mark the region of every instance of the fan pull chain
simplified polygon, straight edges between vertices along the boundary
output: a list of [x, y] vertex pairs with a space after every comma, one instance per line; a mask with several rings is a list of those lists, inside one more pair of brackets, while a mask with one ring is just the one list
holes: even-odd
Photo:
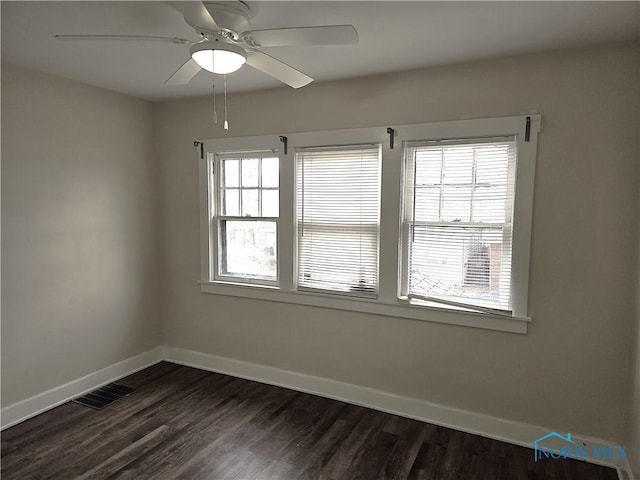
[[[218, 123], [216, 104], [215, 89], [215, 74], [212, 73], [212, 84], [213, 106], [213, 123], [216, 124]], [[212, 55], [212, 70], [214, 70], [215, 60], [215, 55], [213, 49], [211, 53]]]
[[226, 73], [224, 76], [224, 122], [223, 126], [224, 130], [229, 130], [228, 118], [227, 105], [227, 82]]
[[213, 123], [216, 124], [218, 123], [217, 112], [216, 106], [215, 85], [215, 78], [212, 73], [213, 80], [212, 85], [213, 105]]

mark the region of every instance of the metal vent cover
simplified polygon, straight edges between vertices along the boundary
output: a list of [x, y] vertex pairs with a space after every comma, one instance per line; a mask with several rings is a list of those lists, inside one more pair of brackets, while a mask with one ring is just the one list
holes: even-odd
[[73, 402], [98, 410], [113, 402], [131, 394], [136, 389], [115, 383], [111, 383], [72, 400]]

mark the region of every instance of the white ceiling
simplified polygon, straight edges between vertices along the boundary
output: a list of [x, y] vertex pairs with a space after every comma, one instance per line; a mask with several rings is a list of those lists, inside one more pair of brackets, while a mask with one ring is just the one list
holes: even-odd
[[[345, 46], [289, 47], [270, 48], [265, 51], [311, 76], [318, 82], [559, 48], [636, 38], [640, 35], [640, 2], [458, 2], [338, 1], [326, 2], [304, 1], [248, 1], [252, 14], [250, 29], [256, 29], [333, 24], [353, 24], [359, 32], [360, 44]], [[3, 2], [1, 6], [3, 60], [146, 99], [157, 100], [207, 94], [211, 91], [211, 75], [202, 71], [186, 86], [166, 86], [162, 84], [189, 56], [188, 45], [142, 42], [66, 42], [53, 40], [54, 34], [115, 34], [173, 36], [197, 40], [197, 35], [173, 7], [163, 2]], [[275, 87], [283, 85], [248, 65], [228, 76], [229, 91], [244, 91]]]

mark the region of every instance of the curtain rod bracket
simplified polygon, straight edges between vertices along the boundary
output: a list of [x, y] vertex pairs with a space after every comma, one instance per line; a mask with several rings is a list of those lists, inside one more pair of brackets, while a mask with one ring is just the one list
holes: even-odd
[[288, 138], [285, 136], [279, 136], [280, 141], [284, 144], [284, 154], [287, 155], [288, 153]]
[[200, 159], [203, 159], [204, 157], [204, 143], [199, 141], [194, 141], [193, 144], [195, 148], [200, 148]]
[[393, 128], [389, 127], [387, 127], [387, 134], [389, 134], [389, 141], [390, 149], [394, 149], [394, 139], [395, 131]]

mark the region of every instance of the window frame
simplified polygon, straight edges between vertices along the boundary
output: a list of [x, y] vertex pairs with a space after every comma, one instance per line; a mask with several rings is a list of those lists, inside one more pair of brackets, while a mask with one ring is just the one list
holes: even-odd
[[[501, 309], [497, 306], [491, 306], [473, 305], [473, 302], [468, 302], [462, 297], [447, 300], [427, 299], [415, 294], [413, 298], [409, 298], [410, 264], [410, 251], [409, 238], [412, 226], [419, 225], [425, 227], [456, 226], [475, 228], [494, 228], [498, 225], [502, 230], [503, 246], [507, 238], [511, 252], [513, 248], [513, 210], [505, 211], [509, 220], [504, 219], [500, 222], [477, 222], [472, 219], [474, 192], [478, 184], [474, 172], [476, 168], [475, 159], [473, 161], [471, 178], [468, 184], [471, 192], [470, 199], [470, 217], [468, 221], [457, 222], [437, 220], [422, 221], [415, 220], [414, 205], [416, 195], [415, 191], [411, 189], [412, 198], [406, 197], [410, 190], [407, 184], [407, 179], [403, 177], [403, 191], [401, 221], [401, 268], [400, 299], [419, 305], [432, 304], [436, 306], [446, 306], [473, 311], [494, 313], [498, 315], [512, 316], [516, 313], [511, 309]], [[514, 136], [484, 137], [454, 139], [449, 145], [480, 145], [490, 143], [513, 143], [517, 151], [517, 142]], [[409, 150], [430, 144], [449, 146], [435, 138], [422, 141], [412, 142], [403, 142], [403, 175], [406, 176], [411, 162]], [[513, 198], [515, 202], [515, 187], [517, 160], [518, 155], [516, 150], [514, 163], [508, 164], [506, 178], [515, 185]], [[453, 185], [468, 185], [463, 183], [441, 183], [439, 190], [439, 215], [441, 215], [442, 201], [445, 187]], [[406, 214], [410, 209], [412, 213], [412, 218], [408, 219]], [[509, 274], [510, 279], [514, 269], [510, 269]], [[510, 294], [513, 286], [509, 284]], [[515, 315], [523, 315], [521, 311]], [[507, 224], [510, 228], [504, 229]]]
[[[527, 309], [534, 179], [538, 134], [542, 120], [538, 113], [512, 116], [390, 126], [394, 131], [394, 149], [390, 145], [390, 137], [385, 126], [316, 132], [288, 133], [269, 135], [202, 140], [206, 154], [199, 164], [201, 218], [201, 291], [206, 293], [314, 306], [516, 333], [526, 334], [531, 318]], [[428, 305], [411, 302], [401, 297], [402, 233], [403, 143], [435, 139], [446, 139], [506, 136], [516, 136], [517, 154], [513, 228], [512, 284], [517, 285], [512, 291], [512, 316], [466, 311], [450, 307]], [[381, 183], [378, 274], [378, 299], [350, 297], [328, 292], [297, 291], [296, 204], [295, 149], [301, 147], [331, 146], [382, 143], [382, 176]], [[279, 286], [214, 280], [210, 275], [212, 255], [211, 238], [211, 207], [209, 199], [210, 155], [230, 151], [274, 151], [280, 160], [280, 214], [277, 232]], [[287, 138], [287, 152], [285, 155], [281, 135]]]
[[[243, 216], [240, 209], [237, 216], [229, 215], [224, 215], [222, 210], [224, 190], [227, 190], [222, 184], [222, 161], [236, 159], [240, 160], [239, 169], [238, 190], [240, 206], [242, 205], [242, 190], [256, 189], [258, 193], [258, 201], [260, 206], [261, 201], [260, 197], [263, 190], [260, 170], [257, 187], [246, 188], [242, 186], [242, 170], [241, 163], [243, 159], [266, 158], [279, 157], [276, 152], [269, 150], [253, 150], [251, 151], [229, 151], [214, 153], [208, 160], [211, 164], [209, 168], [209, 192], [213, 190], [213, 194], [209, 193], [210, 211], [212, 218], [212, 231], [210, 235], [210, 240], [213, 244], [212, 249], [210, 273], [209, 278], [214, 281], [276, 286], [279, 284], [279, 262], [276, 263], [276, 275], [274, 280], [258, 276], [252, 277], [245, 277], [222, 274], [222, 263], [224, 244], [222, 223], [227, 221], [256, 222], [260, 221], [274, 223], [276, 228], [276, 259], [279, 259], [278, 243], [277, 239], [279, 227], [279, 217], [251, 216]], [[279, 190], [279, 187], [265, 187], [264, 190]], [[216, 176], [215, 172], [220, 172]]]

